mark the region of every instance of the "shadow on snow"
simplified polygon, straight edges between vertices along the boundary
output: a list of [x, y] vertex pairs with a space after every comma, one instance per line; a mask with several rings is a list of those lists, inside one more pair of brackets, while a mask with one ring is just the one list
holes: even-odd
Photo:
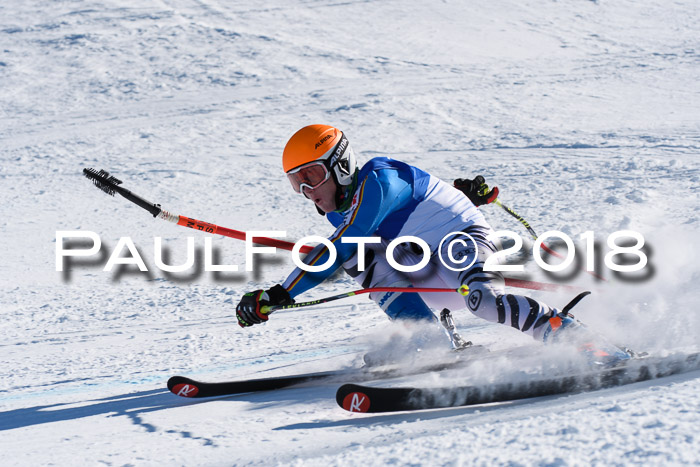
[[323, 400], [331, 400], [333, 392], [330, 388], [314, 387], [298, 387], [288, 389], [200, 399], [188, 399], [176, 396], [166, 389], [157, 389], [83, 401], [43, 405], [0, 412], [0, 431], [4, 431], [49, 423], [73, 420], [95, 416], [117, 417], [122, 416], [128, 417], [135, 424], [143, 427], [149, 432], [158, 431], [155, 426], [144, 421], [142, 415], [166, 409], [173, 409], [216, 401], [239, 401], [256, 404], [248, 410], [263, 410], [279, 406], [302, 403], [306, 405], [319, 403]]
[[126, 416], [132, 419], [136, 423], [143, 426], [149, 431], [155, 431], [155, 427], [142, 422], [140, 418], [141, 414], [168, 408], [173, 406], [173, 397], [168, 390], [157, 389], [80, 402], [64, 403], [16, 409], [0, 413], [0, 431], [62, 421], [78, 419], [97, 415]]

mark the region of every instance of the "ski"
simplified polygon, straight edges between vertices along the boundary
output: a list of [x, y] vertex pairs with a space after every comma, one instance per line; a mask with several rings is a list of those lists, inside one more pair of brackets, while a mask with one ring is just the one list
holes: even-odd
[[491, 384], [479, 386], [465, 386], [434, 388], [402, 387], [373, 387], [354, 384], [346, 384], [340, 387], [336, 394], [336, 400], [339, 406], [351, 412], [372, 413], [407, 411], [466, 406], [488, 403], [509, 401], [560, 394], [585, 392], [635, 383], [700, 369], [700, 351], [679, 357], [643, 357], [630, 359], [617, 367], [599, 370], [593, 370], [576, 374], [524, 382]]
[[376, 380], [449, 369], [465, 365], [475, 361], [474, 356], [490, 355], [486, 347], [475, 345], [453, 353], [454, 359], [440, 362], [430, 362], [408, 368], [400, 366], [363, 367], [265, 378], [233, 381], [215, 382], [205, 382], [182, 376], [172, 376], [167, 383], [168, 389], [174, 394], [182, 397], [199, 398], [222, 396], [280, 389], [311, 382], [323, 383], [338, 382], [350, 380], [358, 382]]
[[350, 377], [355, 373], [347, 370], [319, 372], [287, 376], [224, 382], [204, 382], [181, 376], [172, 376], [167, 383], [168, 389], [175, 395], [191, 398], [203, 398], [279, 389], [307, 382], [334, 378], [342, 375]]

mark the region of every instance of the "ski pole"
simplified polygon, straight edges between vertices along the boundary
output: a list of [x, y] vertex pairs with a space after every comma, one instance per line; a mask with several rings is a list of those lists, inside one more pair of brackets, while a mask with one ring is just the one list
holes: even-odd
[[[539, 236], [524, 218], [518, 214], [511, 208], [501, 203], [501, 202], [498, 198], [493, 202], [496, 204], [509, 214], [517, 219], [526, 229], [530, 234], [535, 241], [537, 240]], [[544, 242], [539, 242], [542, 249], [551, 255], [561, 259], [564, 259], [563, 255], [560, 254], [548, 247]], [[607, 280], [595, 272], [582, 269], [581, 270], [591, 275], [596, 278], [605, 281]]]
[[363, 294], [375, 292], [396, 292], [419, 293], [443, 293], [447, 292], [452, 293], [457, 292], [464, 296], [468, 296], [469, 290], [468, 285], [461, 285], [458, 289], [442, 288], [425, 288], [403, 287], [378, 287], [361, 289], [331, 296], [315, 300], [287, 305], [270, 305], [261, 307], [261, 313], [270, 313], [274, 311], [299, 308], [322, 304], [337, 300], [351, 297]]
[[[83, 173], [88, 179], [92, 180], [95, 186], [112, 197], [117, 193], [137, 205], [146, 210], [155, 217], [186, 227], [212, 234], [216, 234], [240, 240], [246, 240], [246, 232], [220, 226], [184, 216], [174, 214], [161, 208], [160, 204], [153, 203], [120, 186], [122, 181], [111, 175], [107, 171], [84, 168]], [[519, 279], [505, 278], [505, 285], [513, 287], [535, 290], [554, 291], [565, 289], [581, 290], [579, 288], [571, 286], [538, 282]], [[294, 243], [282, 240], [265, 237], [254, 237], [253, 243], [261, 245], [274, 247], [291, 251], [294, 247]], [[309, 254], [314, 247], [305, 245], [300, 248], [300, 253]]]
[[[521, 216], [517, 214], [514, 210], [507, 206], [503, 205], [498, 198], [493, 202], [507, 212], [509, 214], [516, 218], [527, 230], [533, 238], [536, 241], [538, 236], [536, 233], [525, 219]], [[544, 243], [543, 246], [544, 248]]]
[[[86, 168], [82, 170], [86, 177], [94, 182], [95, 186], [111, 196], [117, 193], [146, 210], [155, 217], [186, 227], [212, 234], [217, 234], [240, 240], [246, 240], [246, 232], [220, 226], [184, 216], [174, 214], [161, 208], [160, 204], [156, 204], [146, 200], [121, 186], [122, 181], [103, 170], [97, 171], [91, 168]], [[265, 237], [254, 237], [253, 243], [289, 250], [293, 248], [294, 244], [286, 241]], [[306, 254], [314, 248], [305, 244], [299, 251]]]

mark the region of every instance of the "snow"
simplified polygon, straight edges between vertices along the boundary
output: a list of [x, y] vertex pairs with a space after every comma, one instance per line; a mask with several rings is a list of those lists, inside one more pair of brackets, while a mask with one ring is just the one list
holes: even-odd
[[[213, 274], [199, 266], [187, 273], [167, 274], [154, 267], [154, 237], [161, 236], [171, 264], [184, 263], [187, 237], [193, 237], [201, 266], [205, 235], [157, 220], [122, 198], [108, 198], [81, 176], [83, 167], [105, 168], [123, 181], [125, 187], [173, 212], [239, 230], [285, 230], [289, 241], [311, 234], [327, 235], [333, 229], [287, 185], [279, 160], [286, 139], [304, 124], [329, 123], [344, 129], [362, 161], [383, 154], [414, 164], [448, 180], [480, 174], [501, 189], [501, 200], [526, 218], [538, 233], [560, 229], [577, 241], [581, 233], [594, 230], [601, 257], [608, 234], [627, 228], [644, 234], [650, 259], [647, 276], [631, 282], [602, 270], [609, 282], [595, 282], [584, 273], [568, 274], [565, 282], [596, 290], [576, 309], [578, 317], [602, 332], [648, 352], [689, 352], [700, 348], [698, 229], [700, 225], [699, 152], [698, 2], [620, 1], [384, 2], [163, 0], [157, 2], [8, 0], [0, 4], [0, 226], [3, 260], [0, 264], [0, 451], [5, 465], [91, 464], [126, 465], [494, 465], [674, 465], [700, 463], [700, 371], [593, 393], [464, 408], [383, 415], [349, 414], [335, 405], [336, 383], [198, 402], [175, 397], [164, 386], [174, 373], [213, 381], [352, 367], [362, 352], [391, 330], [382, 313], [364, 297], [273, 315], [267, 325], [241, 330], [233, 310], [242, 292], [282, 282], [293, 263], [285, 251], [257, 262], [255, 273], [246, 272], [244, 243], [218, 236], [212, 242], [222, 264], [239, 264], [240, 272]], [[94, 231], [102, 239], [102, 257], [55, 271], [56, 231]], [[479, 321], [465, 311], [453, 313], [462, 335], [496, 349], [531, 343], [516, 331]], [[107, 272], [101, 269], [122, 236], [133, 239], [150, 272], [129, 268]], [[340, 275], [304, 296], [310, 299], [357, 288], [349, 278]], [[513, 218], [491, 205], [482, 209], [494, 227], [527, 234]], [[532, 295], [559, 307], [571, 298], [568, 293], [537, 292]], [[528, 279], [555, 282], [529, 262]], [[440, 384], [439, 375], [414, 376], [415, 384]]]

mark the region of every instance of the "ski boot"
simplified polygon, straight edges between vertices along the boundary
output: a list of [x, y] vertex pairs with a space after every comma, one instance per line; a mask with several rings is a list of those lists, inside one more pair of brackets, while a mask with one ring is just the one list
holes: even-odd
[[582, 323], [574, 318], [569, 312], [576, 304], [591, 292], [583, 292], [576, 297], [559, 312], [549, 320], [543, 334], [543, 343], [548, 344], [557, 343], [574, 345], [592, 367], [603, 367], [607, 368], [616, 366], [632, 358], [632, 354], [611, 343], [601, 336], [593, 332]]

